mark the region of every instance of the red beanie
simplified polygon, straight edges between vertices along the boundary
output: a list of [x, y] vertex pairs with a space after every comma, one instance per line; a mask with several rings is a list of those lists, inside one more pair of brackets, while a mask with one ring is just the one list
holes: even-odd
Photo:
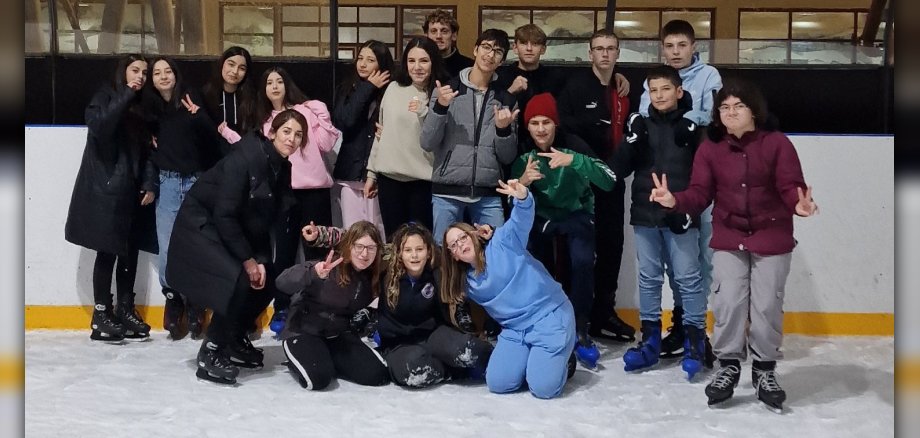
[[527, 104], [524, 116], [524, 123], [529, 123], [530, 119], [536, 116], [544, 116], [552, 120], [556, 125], [560, 124], [555, 98], [549, 93], [541, 93], [532, 97]]

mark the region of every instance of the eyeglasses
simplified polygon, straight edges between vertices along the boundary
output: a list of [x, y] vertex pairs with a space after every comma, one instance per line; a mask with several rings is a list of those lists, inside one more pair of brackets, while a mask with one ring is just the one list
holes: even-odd
[[487, 43], [482, 43], [479, 45], [480, 49], [485, 50], [485, 54], [493, 54], [499, 57], [504, 57], [505, 53], [503, 49], [491, 45]]
[[726, 113], [733, 109], [737, 112], [740, 112], [744, 110], [748, 110], [750, 106], [740, 102], [732, 105], [723, 104], [718, 107], [719, 113]]
[[376, 245], [366, 245], [358, 243], [354, 243], [352, 247], [354, 251], [358, 254], [362, 253], [366, 250], [370, 254], [375, 254], [378, 249]]
[[620, 49], [616, 46], [594, 46], [596, 47], [591, 47], [591, 51], [592, 51], [597, 54], [599, 54], [607, 52], [616, 52]]
[[464, 233], [459, 237], [452, 243], [448, 245], [448, 249], [453, 253], [458, 252], [462, 244], [470, 240], [470, 236], [466, 232], [462, 232]]

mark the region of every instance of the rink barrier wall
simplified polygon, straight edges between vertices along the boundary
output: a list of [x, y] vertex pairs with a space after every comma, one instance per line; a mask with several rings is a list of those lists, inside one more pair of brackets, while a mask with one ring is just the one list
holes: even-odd
[[24, 385], [24, 364], [22, 358], [16, 356], [0, 354], [0, 393], [7, 392], [22, 392]]
[[[894, 336], [894, 315], [878, 313], [830, 313], [808, 312], [786, 312], [784, 316], [784, 332], [790, 334], [818, 335], [867, 336]], [[26, 330], [41, 329], [89, 329], [93, 306], [25, 306], [25, 326]], [[144, 320], [155, 329], [162, 329], [164, 306], [138, 306], [138, 311]], [[627, 322], [636, 327], [640, 326], [638, 309], [618, 309], [618, 314]], [[267, 325], [272, 312], [269, 308], [260, 319], [263, 331], [267, 330]], [[712, 312], [707, 313], [707, 324], [711, 331], [714, 324]], [[671, 321], [671, 311], [662, 311], [662, 321]]]

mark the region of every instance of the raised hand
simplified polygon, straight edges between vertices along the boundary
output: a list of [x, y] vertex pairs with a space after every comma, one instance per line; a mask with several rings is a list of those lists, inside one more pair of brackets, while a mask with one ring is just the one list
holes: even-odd
[[439, 80], [436, 80], [436, 86], [435, 91], [437, 94], [437, 100], [440, 105], [445, 106], [449, 106], [452, 101], [460, 92], [452, 89], [449, 84], [442, 85]]
[[555, 169], [559, 167], [566, 167], [572, 164], [574, 157], [574, 155], [561, 152], [551, 147], [550, 150], [552, 152], [541, 152], [537, 154], [538, 156], [545, 157], [550, 159], [549, 163], [550, 169]]
[[513, 120], [515, 120], [521, 110], [516, 109], [512, 112], [506, 107], [499, 109], [498, 105], [493, 105], [494, 116], [496, 128], [499, 129], [505, 128], [509, 126]]
[[498, 183], [499, 187], [495, 190], [501, 194], [513, 196], [520, 200], [526, 199], [528, 193], [528, 189], [516, 179], [512, 179], [505, 182], [499, 180]]
[[490, 240], [494, 232], [494, 230], [492, 226], [488, 224], [484, 224], [482, 225], [474, 223], [474, 228], [478, 229], [476, 230], [479, 237], [485, 240]]
[[509, 94], [516, 94], [522, 91], [527, 90], [528, 86], [528, 79], [522, 76], [517, 76], [514, 80], [510, 87], [508, 89]]
[[186, 94], [181, 100], [181, 102], [186, 109], [192, 114], [196, 114], [200, 107], [191, 100], [189, 94]]
[[370, 74], [367, 80], [377, 88], [381, 89], [389, 83], [390, 79], [390, 75], [389, 71], [382, 71], [377, 70]]
[[795, 207], [796, 214], [803, 217], [808, 217], [818, 213], [818, 207], [812, 197], [812, 187], [809, 185], [804, 193], [801, 187], [797, 188], [798, 197], [798, 201]]
[[657, 174], [652, 173], [653, 182], [655, 187], [651, 191], [649, 199], [652, 202], [656, 202], [667, 208], [673, 208], [676, 204], [676, 200], [673, 195], [669, 190], [668, 187], [666, 174], [662, 174], [660, 180]]
[[330, 250], [328, 255], [325, 260], [326, 261], [321, 261], [315, 264], [314, 267], [316, 273], [319, 278], [324, 279], [328, 278], [329, 272], [343, 261], [343, 257], [339, 257], [333, 261], [334, 250]]
[[363, 191], [364, 197], [368, 199], [372, 199], [376, 197], [378, 192], [377, 187], [376, 180], [373, 178], [367, 178], [364, 186]]
[[413, 96], [409, 103], [408, 108], [409, 112], [417, 113], [420, 107], [420, 100], [418, 96]]
[[527, 163], [526, 163], [524, 171], [519, 178], [519, 182], [524, 185], [527, 186], [538, 180], [543, 179], [544, 175], [540, 172], [539, 167], [539, 161], [532, 161], [532, 156], [528, 155]]
[[306, 242], [314, 242], [318, 238], [319, 234], [318, 228], [312, 220], [308, 225], [305, 225], [302, 229], [302, 236]]
[[136, 78], [126, 84], [128, 87], [135, 91], [139, 91], [142, 87], [144, 83], [144, 81], [139, 78]]

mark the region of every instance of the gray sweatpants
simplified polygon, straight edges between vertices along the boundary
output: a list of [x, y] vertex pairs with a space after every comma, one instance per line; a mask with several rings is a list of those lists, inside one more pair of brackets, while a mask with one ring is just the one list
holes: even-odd
[[736, 359], [745, 361], [749, 346], [753, 359], [761, 361], [773, 361], [783, 358], [780, 350], [783, 334], [783, 303], [786, 280], [790, 270], [792, 253], [770, 256], [761, 256], [745, 251], [732, 251], [716, 250], [713, 255], [712, 304], [715, 320], [712, 342], [714, 353], [720, 359]]

